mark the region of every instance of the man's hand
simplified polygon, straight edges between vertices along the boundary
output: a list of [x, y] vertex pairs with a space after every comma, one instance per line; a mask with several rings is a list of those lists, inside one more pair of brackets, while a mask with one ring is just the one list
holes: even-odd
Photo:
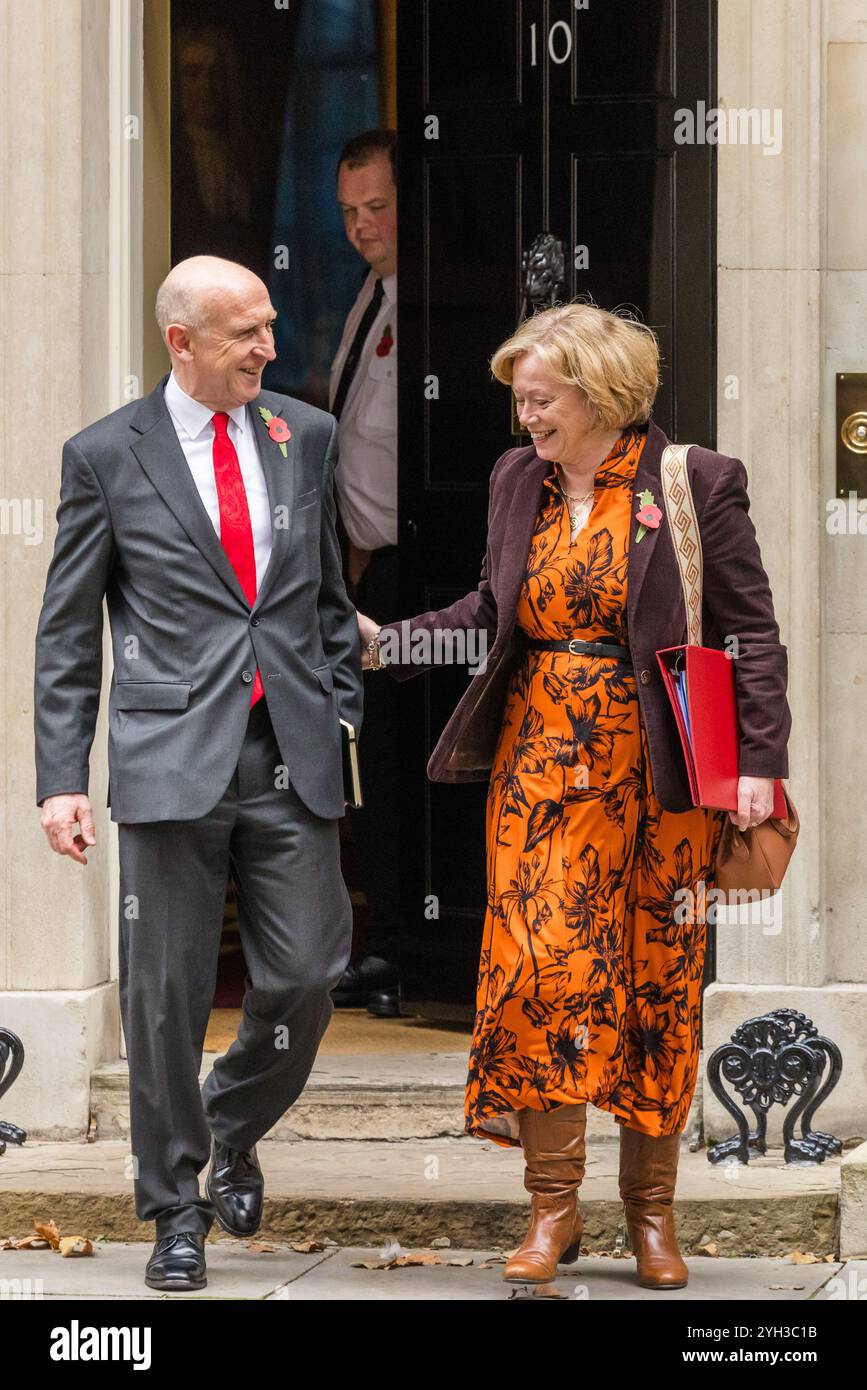
[[773, 778], [759, 778], [740, 776], [738, 780], [738, 812], [728, 812], [731, 821], [741, 831], [761, 823], [771, 815], [773, 808]]
[[368, 644], [377, 634], [380, 630], [380, 625], [371, 618], [356, 611], [357, 619], [362, 650], [362, 669], [370, 669], [370, 654], [367, 649]]
[[[59, 854], [68, 856], [83, 864], [88, 862], [83, 850], [96, 844], [91, 804], [86, 794], [62, 794], [46, 798], [42, 805], [41, 825], [53, 850]], [[76, 823], [81, 828], [78, 835], [72, 834]]]
[[350, 584], [354, 590], [359, 583], [368, 565], [372, 552], [356, 546], [353, 542], [349, 539], [347, 554], [347, 573]]

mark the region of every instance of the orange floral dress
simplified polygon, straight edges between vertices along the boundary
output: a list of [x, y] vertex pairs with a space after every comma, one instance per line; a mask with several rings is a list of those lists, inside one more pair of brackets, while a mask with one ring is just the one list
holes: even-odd
[[[682, 1131], [697, 1078], [707, 915], [702, 887], [713, 886], [713, 861], [726, 813], [697, 808], [681, 813], [666, 812], [655, 799], [648, 748], [633, 669], [615, 660], [565, 652], [530, 651], [516, 665], [510, 684], [486, 802], [488, 895], [465, 1104], [466, 1132], [510, 1147], [518, 1144], [517, 1110], [587, 1102], [613, 1113], [617, 1121], [655, 1137]], [[517, 610], [517, 623], [529, 637], [548, 640], [574, 637], [627, 644], [626, 605], [629, 528], [637, 525], [633, 480], [647, 430], [626, 430], [596, 473], [593, 508], [583, 529], [571, 539], [569, 515], [552, 468], [535, 528]]]

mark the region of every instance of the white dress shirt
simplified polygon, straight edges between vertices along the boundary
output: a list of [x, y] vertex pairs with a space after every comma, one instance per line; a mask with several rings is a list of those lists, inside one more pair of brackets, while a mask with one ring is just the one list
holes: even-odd
[[[220, 513], [213, 459], [213, 409], [190, 397], [181, 387], [172, 371], [166, 384], [164, 397], [182, 449], [199, 494], [219, 539], [220, 535]], [[272, 547], [272, 529], [271, 506], [252, 422], [246, 406], [238, 406], [229, 411], [228, 435], [235, 447], [246, 493], [253, 537], [257, 585], [258, 590], [268, 564]]]
[[[397, 274], [383, 277], [383, 300], [364, 345], [339, 420], [339, 458], [334, 477], [341, 517], [351, 540], [360, 548], [370, 550], [397, 543]], [[359, 323], [373, 294], [377, 274], [371, 269], [346, 320], [342, 340], [331, 367], [329, 405], [333, 405], [345, 360]], [[377, 355], [376, 350], [388, 326], [393, 343], [387, 355]]]

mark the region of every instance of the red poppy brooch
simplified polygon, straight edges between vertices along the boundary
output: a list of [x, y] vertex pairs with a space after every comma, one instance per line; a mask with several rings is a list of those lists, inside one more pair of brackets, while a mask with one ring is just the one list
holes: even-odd
[[377, 356], [384, 357], [389, 355], [393, 346], [394, 341], [390, 323], [386, 323], [380, 340], [376, 346], [375, 352]]
[[636, 514], [639, 524], [635, 536], [635, 542], [639, 543], [648, 529], [658, 529], [663, 515], [661, 509], [655, 504], [652, 492], [646, 489], [639, 494], [640, 507]]
[[275, 415], [265, 407], [259, 407], [259, 414], [267, 426], [269, 437], [278, 444], [284, 458], [288, 457], [286, 442], [291, 439], [291, 431], [286, 422], [280, 417]]

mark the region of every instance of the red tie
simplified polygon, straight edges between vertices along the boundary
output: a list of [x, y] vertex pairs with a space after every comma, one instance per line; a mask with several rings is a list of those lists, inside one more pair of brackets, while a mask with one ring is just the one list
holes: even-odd
[[[251, 607], [255, 603], [257, 584], [254, 545], [247, 498], [237, 453], [228, 433], [229, 414], [217, 411], [214, 416], [213, 462], [220, 516], [220, 540]], [[250, 704], [251, 708], [265, 692], [258, 667], [255, 673]]]

